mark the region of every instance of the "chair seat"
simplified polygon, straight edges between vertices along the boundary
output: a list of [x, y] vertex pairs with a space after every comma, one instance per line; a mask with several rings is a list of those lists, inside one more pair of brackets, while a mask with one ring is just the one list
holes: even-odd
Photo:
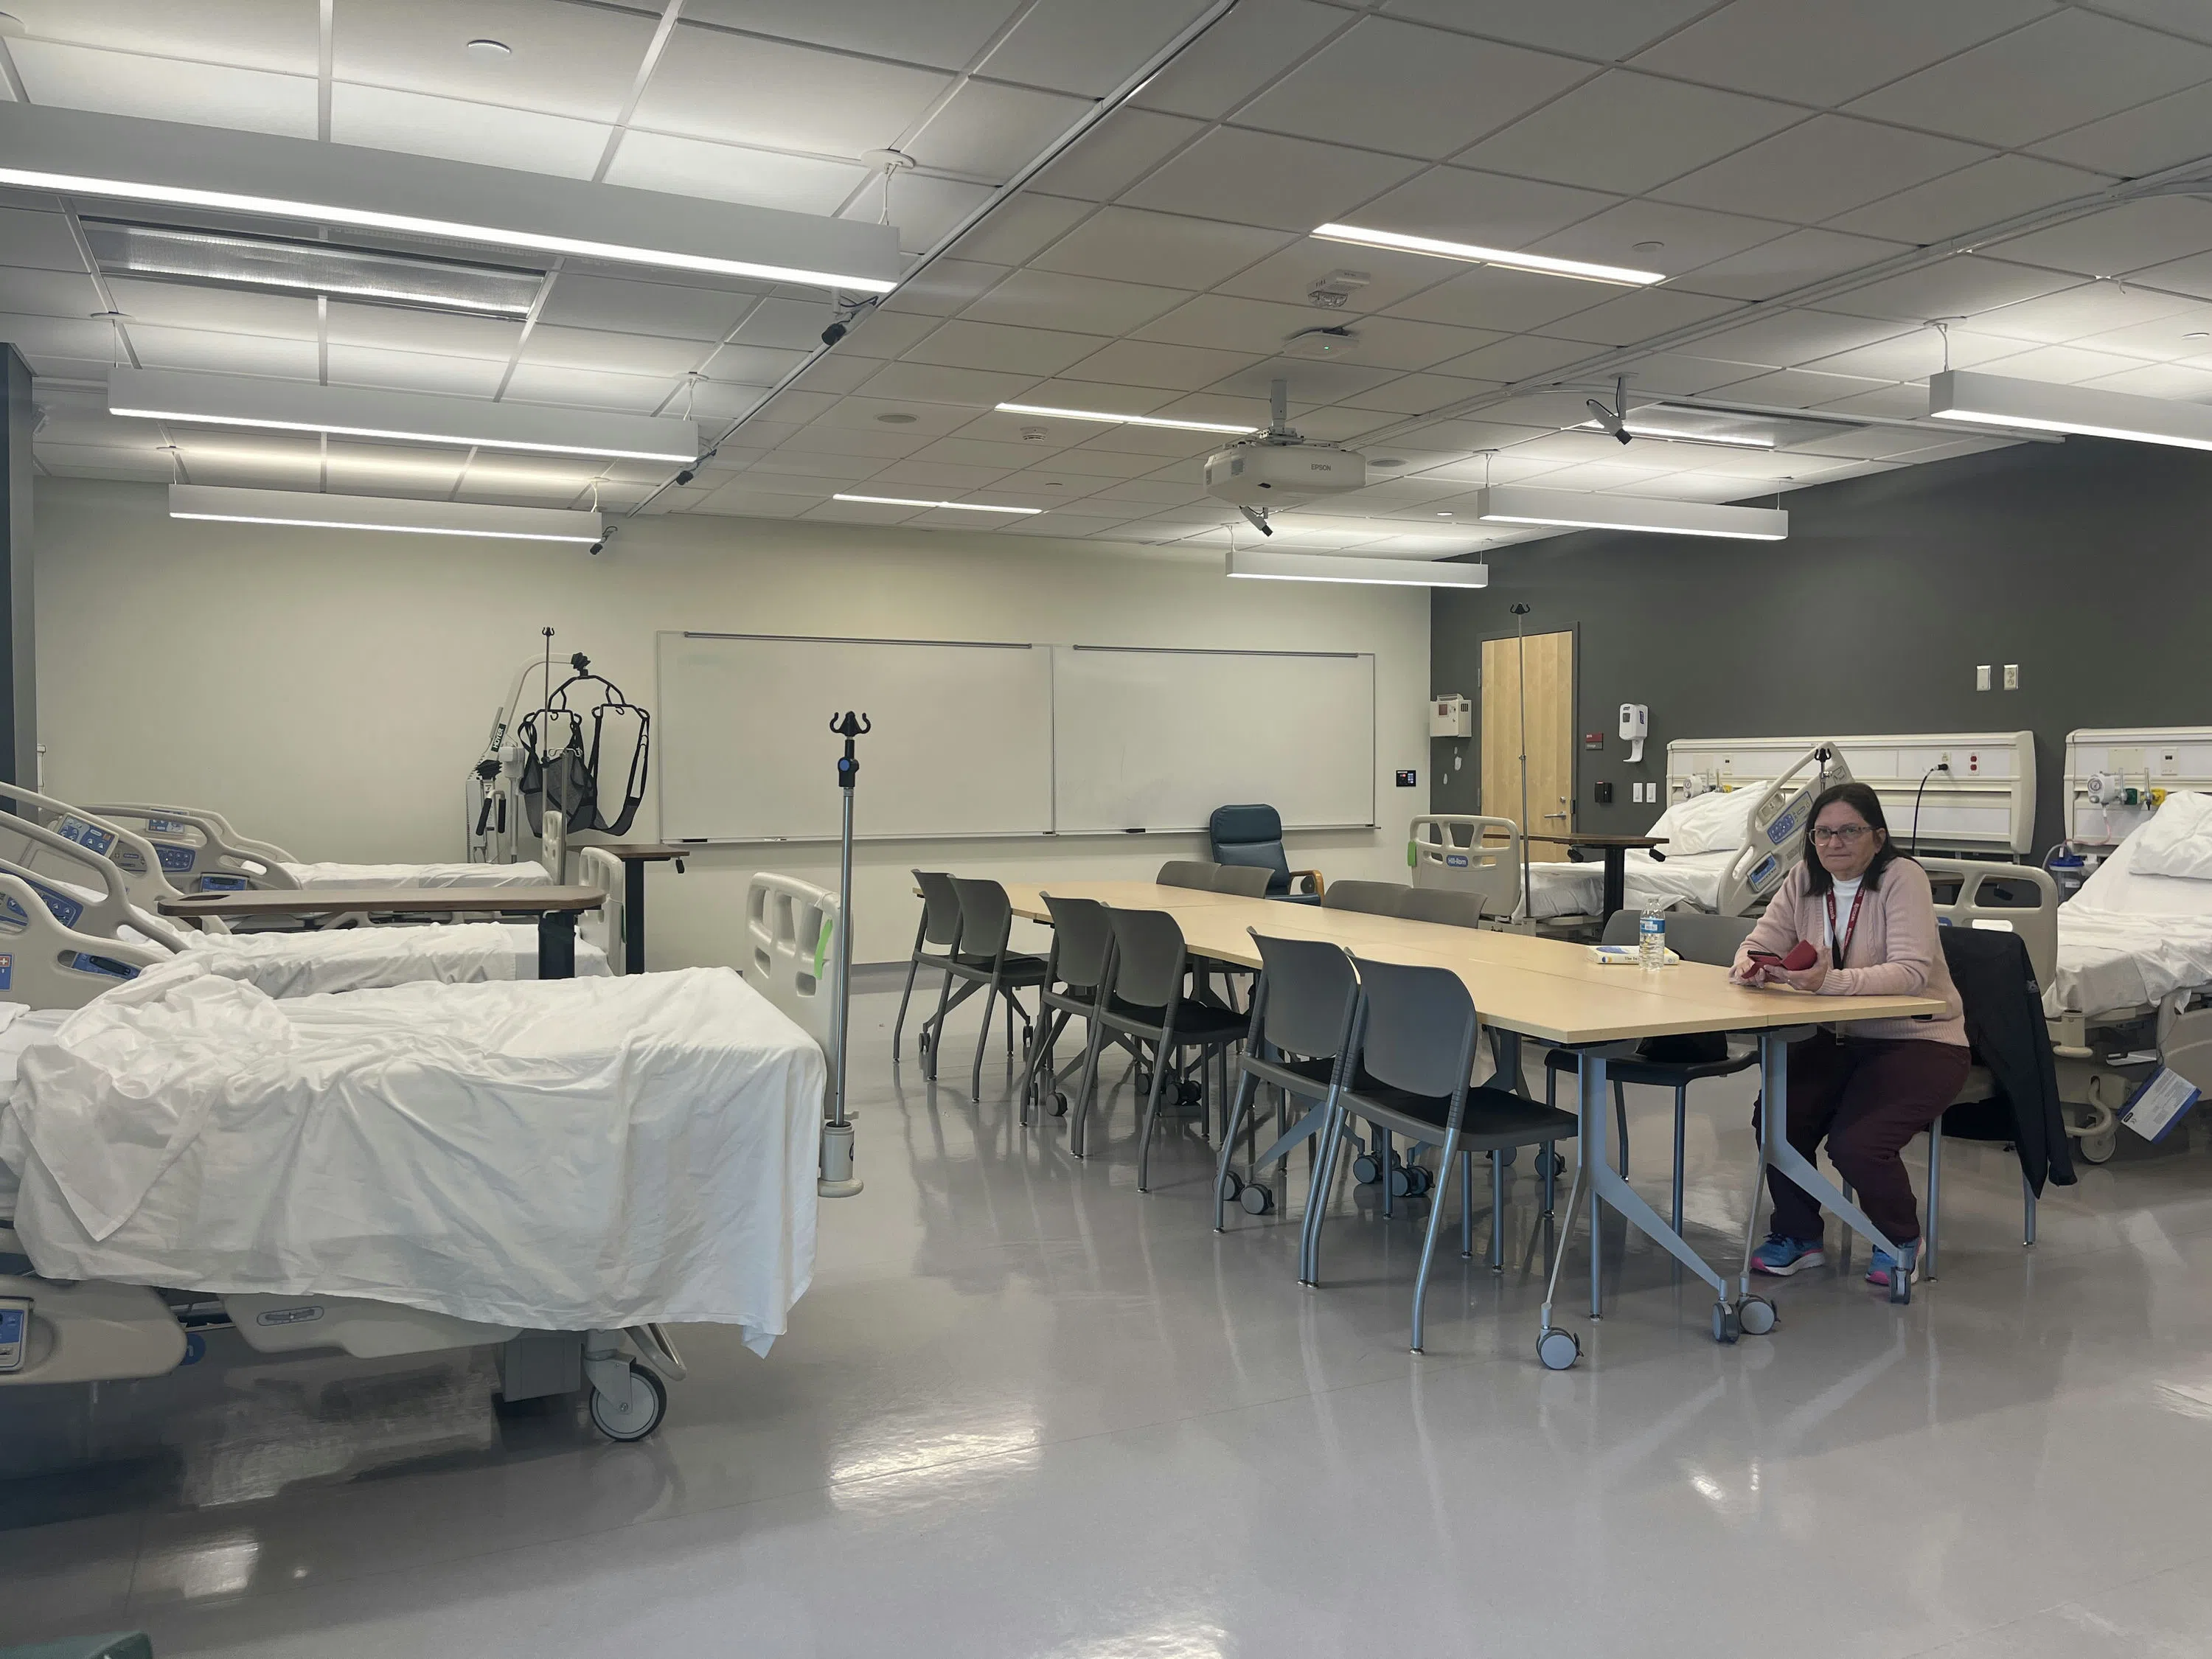
[[[1500, 1089], [1481, 1086], [1469, 1090], [1462, 1125], [1462, 1146], [1473, 1152], [1575, 1139], [1579, 1127], [1576, 1115]], [[1361, 1076], [1359, 1088], [1346, 1091], [1341, 1098], [1347, 1112], [1407, 1135], [1441, 1144], [1449, 1116], [1449, 1097], [1415, 1095]]]
[[[1175, 1035], [1178, 1042], [1208, 1043], [1243, 1037], [1249, 1029], [1249, 1017], [1219, 1006], [1185, 998], [1176, 1006]], [[1167, 1008], [1145, 1006], [1113, 997], [1103, 1015], [1108, 1024], [1141, 1036], [1155, 1036], [1167, 1016]]]
[[[1048, 965], [1045, 957], [1011, 953], [1004, 957], [1000, 976], [1002, 985], [1027, 987], [1044, 984], [1048, 976]], [[994, 958], [988, 955], [973, 956], [963, 955], [950, 964], [953, 972], [987, 981], [992, 974]]]
[[[1734, 1074], [1753, 1067], [1759, 1063], [1756, 1050], [1720, 1060], [1703, 1062], [1674, 1062], [1632, 1058], [1608, 1060], [1606, 1072], [1610, 1081], [1673, 1088], [1683, 1086], [1696, 1080]], [[1576, 1073], [1579, 1068], [1579, 1055], [1573, 1050], [1553, 1048], [1546, 1054], [1546, 1067], [1555, 1073]]]

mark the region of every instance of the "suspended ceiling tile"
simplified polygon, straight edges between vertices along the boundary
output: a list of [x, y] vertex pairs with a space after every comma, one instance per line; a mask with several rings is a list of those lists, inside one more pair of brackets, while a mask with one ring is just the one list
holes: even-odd
[[1473, 267], [1442, 261], [1433, 263], [1448, 276], [1442, 283], [1391, 307], [1387, 314], [1512, 333], [1540, 328], [1590, 305], [1591, 285], [1499, 267]]
[[2003, 258], [2087, 276], [2117, 276], [2212, 250], [2212, 204], [2182, 197], [2163, 197], [2136, 201], [2055, 227], [1990, 245], [1988, 251]]
[[1623, 194], [1638, 194], [1804, 119], [1805, 111], [1786, 105], [1623, 70], [1611, 70], [1582, 84], [1455, 158], [1463, 164]]
[[1798, 229], [1699, 268], [1678, 279], [1680, 288], [1751, 301], [1767, 300], [1849, 271], [1861, 270], [1908, 251], [1908, 245], [1839, 234], [1826, 229]]
[[125, 449], [89, 446], [39, 443], [34, 447], [36, 460], [55, 476], [133, 481], [168, 481], [173, 471], [167, 456]]
[[[893, 196], [892, 217], [902, 252], [910, 256], [924, 255], [942, 244], [994, 196], [994, 186], [925, 174], [902, 176]], [[880, 188], [865, 189], [836, 216], [843, 220], [873, 223], [881, 221]]]
[[428, 94], [340, 82], [332, 88], [331, 138], [337, 143], [580, 179], [592, 177], [611, 129], [605, 125], [532, 111], [498, 107]]
[[1133, 477], [1155, 470], [1164, 459], [1204, 454], [1229, 441], [1221, 434], [1196, 434], [1162, 428], [1122, 426], [1109, 428], [1085, 442], [1080, 450], [1069, 453], [1060, 459], [1061, 464], [1073, 465], [1076, 456], [1087, 453], [1103, 452], [1151, 458], [1147, 465]]
[[1256, 360], [1251, 353], [1121, 339], [1069, 366], [1064, 378], [1079, 380], [1098, 380], [1121, 385], [1156, 386], [1169, 391], [1196, 391]]
[[1002, 443], [959, 437], [946, 437], [933, 441], [908, 459], [917, 462], [990, 470], [995, 477], [1020, 468], [1032, 458], [1030, 450], [1018, 443]]
[[[1401, 434], [1391, 441], [1395, 453], [1410, 451], [1470, 455], [1478, 451], [1507, 449], [1543, 435], [1542, 428], [1500, 418], [1507, 410], [1518, 410], [1518, 402], [1486, 411], [1480, 416], [1437, 421]], [[1481, 483], [1482, 459], [1449, 461], [1427, 470], [1441, 476]]]
[[957, 70], [969, 64], [1017, 10], [1013, 0], [933, 0], [925, 7], [906, 0], [686, 0], [683, 15], [687, 20], [769, 36], [809, 42], [843, 51]]
[[1820, 301], [1821, 308], [1859, 316], [1888, 318], [1916, 322], [1942, 317], [1973, 318], [1989, 310], [2078, 284], [2077, 277], [1977, 254], [1960, 254]]
[[764, 434], [769, 425], [785, 424], [795, 428], [811, 422], [827, 412], [837, 401], [835, 397], [795, 389], [786, 389], [762, 405], [761, 422], [748, 426], [748, 430], [761, 429]]
[[987, 410], [1000, 401], [1025, 400], [1025, 393], [1036, 382], [1036, 376], [905, 362], [886, 363], [862, 388], [870, 397], [956, 404]]
[[868, 177], [866, 167], [817, 156], [785, 155], [764, 149], [634, 130], [625, 134], [607, 174], [607, 182], [631, 187], [819, 215], [831, 214]]
[[0, 266], [48, 269], [82, 274], [86, 269], [63, 215], [58, 211], [7, 207], [0, 209]]
[[12, 0], [8, 10], [23, 23], [27, 35], [63, 42], [312, 76], [316, 70], [318, 30], [314, 11], [294, 0], [194, 0], [190, 5], [161, 0]]
[[705, 351], [699, 342], [540, 325], [524, 344], [523, 362], [534, 365], [605, 370], [632, 374], [652, 374], [665, 380], [679, 378], [696, 365]]
[[1839, 399], [1823, 406], [1826, 411], [1895, 418], [1923, 419], [1928, 416], [1929, 398], [1924, 385], [1906, 383]]
[[1332, 36], [1349, 27], [1355, 17], [1337, 7], [1299, 0], [1243, 0], [1177, 57], [1139, 91], [1134, 101], [1146, 107], [1207, 119], [1224, 117]]
[[937, 326], [940, 319], [931, 315], [891, 312], [879, 308], [870, 312], [854, 325], [832, 350], [832, 356], [867, 360], [893, 358], [902, 354]]
[[1241, 125], [1439, 161], [1590, 76], [1589, 66], [1562, 58], [1386, 18], [1369, 16], [1329, 44], [1236, 114]]
[[1455, 375], [1508, 382], [1514, 382], [1544, 374], [1596, 354], [1590, 344], [1527, 334], [1501, 341], [1436, 366], [1443, 372]]
[[[333, 73], [337, 81], [520, 109], [554, 112], [586, 123], [608, 124], [618, 116], [655, 31], [653, 16], [609, 8], [544, 5], [531, 0], [337, 0], [332, 32]], [[468, 40], [495, 38], [512, 49], [504, 58], [467, 52]]]
[[2069, 345], [2040, 345], [2017, 355], [1993, 359], [1984, 365], [1987, 372], [1996, 375], [2049, 383], [2071, 385], [2130, 371], [2140, 367], [2140, 360], [2119, 354]]
[[[1279, 351], [1289, 336], [1310, 327], [1334, 325], [1343, 319], [1317, 314], [1312, 307], [1237, 298], [1219, 293], [1192, 297], [1178, 307], [1135, 331], [1137, 339], [1271, 356]], [[1464, 349], [1484, 342], [1480, 337], [1468, 341]]]
[[1128, 204], [1237, 225], [1250, 225], [1303, 234], [1321, 223], [1345, 218], [1354, 208], [1410, 178], [1419, 168], [1417, 162], [1305, 139], [1225, 127], [1216, 129], [1125, 194]]
[[[1287, 381], [1291, 408], [1303, 420], [1361, 391], [1371, 389], [1395, 378], [1398, 371], [1356, 362], [1287, 359], [1279, 356], [1259, 360], [1213, 381], [1202, 390], [1214, 396], [1249, 399], [1237, 411], [1256, 425], [1263, 423], [1273, 383], [1279, 379]], [[1186, 411], [1170, 404], [1161, 413], [1180, 416]]]
[[1627, 56], [1711, 8], [1714, 0], [1580, 0], [1570, 6], [1555, 0], [1486, 0], [1478, 10], [1471, 10], [1463, 0], [1391, 0], [1383, 9], [1393, 15], [1450, 27], [1476, 29], [1485, 34], [1529, 46], [1606, 60]]
[[2212, 297], [2212, 253], [2204, 253], [2149, 267], [2134, 273], [2130, 285], [2136, 283], [2175, 291], [2197, 298]]
[[990, 370], [1038, 377], [1059, 373], [1097, 350], [1103, 341], [1099, 336], [1040, 329], [988, 325], [961, 319], [948, 321], [905, 354], [903, 362], [936, 364], [956, 368]]
[[679, 23], [637, 107], [636, 124], [657, 131], [711, 140], [858, 158], [866, 149], [890, 145], [915, 124], [950, 82], [940, 73]]
[[[761, 387], [776, 385], [806, 362], [806, 354], [798, 350], [782, 350], [733, 343], [701, 352], [702, 374], [710, 381]], [[816, 389], [829, 391], [827, 385]]]
[[[1054, 377], [1035, 384], [1020, 395], [1019, 402], [1040, 406], [1110, 411], [1121, 414], [1158, 413], [1177, 396], [1174, 389]], [[1010, 415], [996, 417], [1019, 424], [1030, 424], [1042, 417]], [[1047, 424], [1056, 430], [1061, 422], [1047, 418]], [[1097, 429], [1093, 426], [1081, 428], [1087, 432]]]
[[1827, 0], [1735, 0], [1637, 57], [1636, 66], [1719, 86], [1825, 106], [1840, 104], [2051, 11], [2052, 0], [1947, 0], [1933, 6], [1922, 0], [1854, 0], [1847, 9]]
[[1030, 259], [1093, 211], [1091, 203], [1024, 189], [1008, 198], [961, 238], [955, 250], [961, 259], [1005, 267], [1018, 266]]
[[2143, 364], [2082, 383], [2100, 389], [2199, 404], [2212, 402], [2212, 368], [2178, 363]]
[[1999, 155], [1844, 215], [1832, 222], [1836, 228], [1918, 244], [1931, 243], [2101, 191], [2112, 181], [2100, 175], [2021, 155]]
[[1116, 0], [1110, 7], [1089, 0], [1044, 0], [1027, 12], [984, 66], [991, 76], [1031, 85], [1055, 88], [1095, 100], [1114, 90], [1207, 9], [1203, 0]]
[[506, 395], [510, 401], [599, 408], [640, 413], [657, 413], [673, 389], [669, 379], [538, 362], [519, 363], [508, 382]]
[[[1007, 475], [1002, 483], [1016, 485], [1036, 498], [1036, 504], [1047, 504], [1048, 501], [1066, 507], [1088, 498], [1106, 486], [1107, 481], [1100, 477], [1054, 467], [1032, 466]], [[1103, 514], [1109, 510], [1102, 506], [1076, 509]]]
[[498, 360], [332, 343], [328, 349], [328, 377], [331, 384], [483, 398], [495, 396], [506, 373], [504, 362]]
[[[1719, 389], [1716, 396], [1776, 407], [1816, 407], [1881, 389], [1882, 383], [1869, 378], [1800, 369], [1769, 371]], [[1698, 465], [1708, 470], [1717, 463], [1702, 460]], [[1732, 458], [1723, 457], [1719, 459], [1734, 465]]]
[[885, 464], [881, 458], [805, 449], [793, 445], [783, 447], [757, 461], [747, 476], [770, 488], [767, 481], [775, 477], [802, 477], [853, 483], [868, 477]]
[[[0, 265], [0, 311], [85, 319], [104, 309], [96, 287], [80, 265], [76, 270]], [[118, 294], [118, 304], [129, 312], [135, 307], [124, 302], [121, 291], [127, 289], [142, 310], [146, 296], [138, 290], [162, 285], [115, 283], [112, 287]], [[312, 302], [307, 302], [312, 331]]]
[[416, 352], [434, 352], [503, 361], [511, 356], [521, 338], [521, 325], [517, 319], [447, 314], [406, 308], [334, 301], [328, 306], [327, 334], [331, 343]]
[[1615, 346], [1632, 344], [1680, 327], [1705, 322], [1744, 308], [1740, 301], [1657, 287], [1616, 291], [1615, 297], [1547, 325], [1548, 331], [1555, 337]]
[[2025, 145], [2212, 77], [2212, 46], [2196, 45], [2071, 6], [1854, 102], [1854, 112], [2007, 147]]
[[1152, 469], [1158, 458], [1148, 454], [1100, 450], [1086, 443], [1084, 447], [1061, 452], [1053, 457], [1054, 470], [1075, 475], [1109, 478], [1139, 477]]
[[981, 79], [966, 82], [945, 106], [929, 119], [917, 136], [901, 146], [924, 167], [994, 180], [1007, 179], [1066, 131], [1091, 106], [1086, 101], [1060, 94], [1001, 85]]
[[2212, 154], [2212, 84], [2197, 86], [2053, 136], [2033, 146], [2038, 153], [2062, 161], [2124, 178], [2142, 177]]
[[797, 493], [765, 488], [749, 480], [723, 485], [696, 504], [687, 503], [690, 509], [717, 515], [771, 518], [795, 518], [826, 497], [816, 492]]
[[942, 498], [990, 485], [1008, 475], [1010, 469], [1002, 465], [963, 465], [947, 460], [911, 457], [883, 467], [870, 477], [871, 487], [882, 486], [885, 493], [926, 493]]
[[131, 343], [143, 366], [152, 368], [195, 370], [313, 380], [318, 374], [318, 353], [313, 341], [139, 325], [130, 327]]
[[1279, 232], [1117, 206], [1103, 209], [1062, 237], [1034, 261], [1039, 268], [1110, 279], [1146, 283], [1196, 290], [1207, 289], [1285, 246], [1294, 239]]
[[953, 314], [1005, 277], [1011, 267], [942, 257], [923, 268], [884, 301], [877, 314], [936, 317]]
[[1648, 199], [1625, 202], [1535, 243], [1531, 252], [1672, 274], [1697, 270], [1782, 235], [1787, 228], [1773, 222]]
[[1698, 339], [1693, 349], [1717, 359], [1789, 368], [1906, 332], [1906, 324], [1816, 310], [1778, 310]]
[[1987, 158], [1989, 151], [1972, 144], [1832, 114], [1822, 114], [1668, 185], [1656, 192], [1669, 201], [1758, 215], [1802, 225], [1821, 222], [1853, 209]]
[[[2190, 298], [2109, 282], [2094, 282], [1982, 313], [1973, 322], [1977, 332], [2045, 343], [2063, 343], [2086, 336], [2156, 324], [2175, 341], [2184, 327], [2202, 326], [2201, 323], [2173, 323], [2168, 326], [2166, 319], [2202, 316], [2205, 307]], [[2158, 356], [2186, 355], [2182, 352], [2160, 352]]]
[[[1455, 262], [1306, 239], [1218, 284], [1218, 292], [1311, 307], [1319, 319], [1347, 319], [1382, 311], [1433, 287], [1466, 267]], [[1352, 271], [1367, 280], [1354, 289], [1342, 309], [1312, 305], [1309, 297], [1323, 279], [1340, 271]]]
[[[108, 286], [118, 307], [136, 323], [313, 340], [318, 336], [317, 303], [312, 299], [241, 290], [206, 288], [186, 283], [110, 277]], [[0, 295], [8, 289], [5, 274], [0, 272]], [[78, 279], [79, 288], [89, 291], [89, 281]]]
[[9, 44], [31, 103], [307, 138], [317, 136], [317, 88], [313, 77], [62, 45], [20, 37]]
[[[1609, 194], [1457, 167], [1430, 167], [1403, 185], [1361, 207], [1348, 222], [1358, 226], [1507, 250], [1525, 250], [1541, 238], [1618, 205], [1620, 198]], [[1370, 251], [1349, 244], [1318, 244], [1330, 256], [1349, 260], [1369, 257]]]
[[1884, 381], [1923, 380], [1947, 365], [1961, 369], [1978, 368], [1995, 358], [2016, 354], [2021, 348], [2021, 342], [1952, 328], [1947, 347], [1943, 335], [1933, 327], [1919, 327], [1887, 339], [1806, 362], [1803, 367], [1817, 372], [1848, 374]]
[[[708, 380], [698, 384], [692, 399], [691, 412], [696, 421], [708, 426], [745, 419], [767, 401], [768, 387]], [[673, 406], [681, 410], [680, 401]]]
[[756, 307], [792, 305], [792, 301], [757, 301], [755, 296], [673, 283], [564, 273], [556, 277], [540, 314], [540, 324], [707, 340], [720, 339]]
[[820, 335], [835, 319], [835, 310], [825, 298], [802, 300], [774, 297], [763, 300], [747, 310], [741, 303], [727, 313], [724, 325], [712, 331], [714, 336], [731, 334], [731, 324], [737, 324], [732, 341], [739, 346], [811, 352], [821, 345]]
[[[1362, 366], [1409, 371], [1430, 368], [1503, 337], [1492, 331], [1459, 328], [1400, 318], [1379, 316], [1346, 319], [1358, 337], [1349, 361]], [[1307, 326], [1328, 324], [1331, 319], [1308, 310], [1303, 313]]]
[[1037, 175], [1033, 183], [1037, 190], [1088, 201], [1108, 201], [1206, 130], [1203, 122], [1125, 106], [1097, 125]]
[[1190, 297], [1180, 289], [1101, 280], [1037, 270], [1016, 270], [1006, 281], [967, 308], [963, 321], [1040, 328], [1060, 327], [1102, 336], [1118, 336], [1153, 319]]

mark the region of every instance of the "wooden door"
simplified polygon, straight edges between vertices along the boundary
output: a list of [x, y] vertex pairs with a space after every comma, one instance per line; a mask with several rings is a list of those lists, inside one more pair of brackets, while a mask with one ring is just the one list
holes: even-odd
[[[1522, 821], [1520, 763], [1522, 684], [1527, 687], [1528, 821], [1522, 827], [1528, 835], [1564, 834], [1573, 829], [1575, 724], [1572, 632], [1557, 632], [1483, 641], [1480, 673], [1481, 813]], [[1528, 850], [1532, 861], [1560, 861], [1568, 857], [1565, 847], [1532, 843]]]

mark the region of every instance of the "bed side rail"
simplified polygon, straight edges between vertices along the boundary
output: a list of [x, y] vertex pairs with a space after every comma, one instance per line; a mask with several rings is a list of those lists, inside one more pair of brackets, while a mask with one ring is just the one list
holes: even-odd
[[132, 803], [100, 805], [88, 810], [108, 821], [125, 825], [153, 844], [164, 874], [182, 891], [194, 892], [247, 888], [290, 890], [299, 884], [283, 866], [293, 860], [279, 847], [240, 836], [219, 814], [184, 807]]
[[1939, 922], [1953, 926], [1988, 927], [2018, 933], [2027, 946], [2039, 986], [2047, 988], [2054, 976], [2057, 943], [2059, 894], [2055, 881], [2045, 871], [2025, 866], [1924, 857], [1919, 860], [1931, 881]]
[[612, 974], [620, 975], [624, 971], [626, 921], [624, 870], [620, 861], [599, 847], [587, 847], [578, 849], [577, 874], [580, 884], [593, 887], [605, 896], [601, 908], [580, 918], [579, 933], [605, 951]]
[[813, 1037], [834, 1068], [835, 1054], [838, 898], [834, 893], [793, 877], [756, 872], [748, 884], [743, 977]]
[[15, 873], [0, 872], [0, 1000], [35, 1008], [72, 1009], [84, 1006], [99, 994], [136, 976], [140, 970], [172, 958], [172, 953], [161, 947], [102, 938], [64, 926], [53, 914], [40, 890]]
[[1732, 916], [1751, 915], [1769, 901], [1802, 859], [1805, 826], [1814, 799], [1826, 788], [1851, 777], [1833, 740], [1824, 740], [1812, 744], [1776, 777], [1758, 787], [1762, 793], [1753, 810], [1744, 844], [1738, 849], [1721, 882], [1717, 913]]

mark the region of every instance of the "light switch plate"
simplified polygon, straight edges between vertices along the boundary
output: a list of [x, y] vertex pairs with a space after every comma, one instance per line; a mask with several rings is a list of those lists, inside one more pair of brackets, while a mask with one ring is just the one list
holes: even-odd
[[1978, 665], [1975, 671], [1975, 690], [1984, 692], [1991, 690], [1991, 665]]

